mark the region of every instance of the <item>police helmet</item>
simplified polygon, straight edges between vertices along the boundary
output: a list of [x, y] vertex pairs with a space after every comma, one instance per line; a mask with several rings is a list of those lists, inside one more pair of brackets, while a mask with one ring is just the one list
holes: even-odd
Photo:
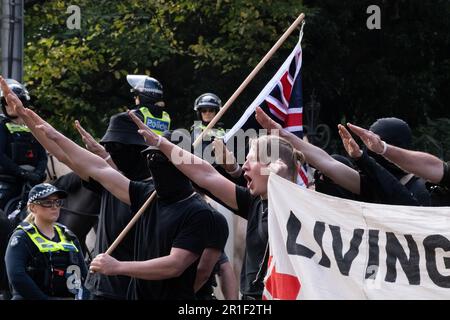
[[135, 96], [139, 96], [141, 104], [150, 103], [155, 103], [163, 100], [163, 87], [161, 83], [157, 79], [144, 75], [127, 75], [127, 81], [133, 89], [130, 90]]
[[196, 98], [196, 99], [194, 103], [194, 110], [197, 111], [202, 108], [214, 108], [218, 110], [222, 107], [222, 103], [219, 97], [216, 95], [212, 93], [205, 93]]
[[[30, 99], [30, 96], [28, 91], [23, 84], [13, 79], [5, 79], [6, 82], [11, 91], [15, 93], [21, 101], [24, 106], [28, 107]], [[0, 96], [2, 111], [5, 115], [9, 117], [6, 110], [6, 104], [7, 106], [6, 100], [4, 94], [4, 93], [0, 88]]]

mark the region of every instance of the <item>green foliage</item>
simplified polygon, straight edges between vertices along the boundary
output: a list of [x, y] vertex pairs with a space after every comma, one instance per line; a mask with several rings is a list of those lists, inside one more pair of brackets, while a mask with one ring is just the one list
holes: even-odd
[[423, 125], [417, 128], [414, 138], [414, 148], [417, 150], [425, 151], [435, 155], [440, 158], [446, 160], [450, 159], [450, 136], [449, 132], [450, 124], [450, 118], [439, 118], [434, 120], [427, 119], [426, 124]]
[[[427, 119], [449, 118], [450, 76], [450, 2], [444, 0], [426, 1], [319, 0], [315, 1], [235, 0], [114, 0], [89, 0], [67, 1], [55, 0], [38, 3], [26, 8], [25, 18], [25, 79], [40, 112], [60, 129], [73, 137], [77, 136], [72, 125], [74, 119], [80, 119], [83, 125], [97, 137], [101, 137], [112, 114], [124, 110], [124, 106], [132, 102], [125, 76], [130, 73], [152, 75], [162, 82], [169, 111], [176, 127], [189, 127], [194, 119], [193, 101], [201, 93], [211, 91], [217, 93], [225, 102], [301, 11], [305, 12], [307, 21], [303, 43], [304, 55], [302, 70], [305, 104], [314, 90], [322, 107], [320, 118], [330, 126], [336, 139], [335, 125], [344, 119], [366, 127], [379, 117], [394, 116], [406, 119], [417, 136], [428, 135], [441, 143], [444, 150], [448, 150], [449, 130], [439, 129], [445, 122]], [[246, 89], [223, 119], [227, 127], [231, 127], [243, 110], [255, 97], [284, 60], [297, 40], [297, 35], [292, 35]], [[366, 26], [366, 7], [375, 3], [381, 7], [381, 30], [368, 30]], [[68, 5], [78, 5], [81, 9], [81, 30], [69, 30], [66, 26]]]
[[[37, 99], [36, 106], [52, 123], [73, 137], [77, 137], [71, 123], [77, 119], [98, 137], [102, 135], [112, 114], [124, 110], [123, 106], [132, 102], [125, 76], [130, 73], [147, 74], [155, 77], [162, 82], [169, 111], [177, 127], [190, 127], [194, 117], [192, 107], [195, 97], [206, 91], [216, 92], [225, 100], [233, 93], [240, 83], [302, 10], [298, 1], [285, 1], [281, 4], [273, 0], [243, 1], [163, 1], [94, 1], [80, 0], [76, 1], [50, 1], [27, 8], [26, 24], [25, 72], [27, 85]], [[81, 7], [81, 30], [69, 30], [66, 26], [66, 7], [73, 4]], [[282, 49], [272, 62], [276, 65], [286, 58]], [[293, 36], [283, 48], [291, 49], [296, 40]], [[255, 89], [248, 96], [247, 100], [254, 97]]]

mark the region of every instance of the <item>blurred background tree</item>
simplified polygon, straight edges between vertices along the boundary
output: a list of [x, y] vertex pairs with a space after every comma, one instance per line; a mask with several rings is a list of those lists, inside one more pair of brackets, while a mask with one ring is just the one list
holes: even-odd
[[[62, 1], [28, 1], [25, 14], [25, 81], [35, 99], [35, 106], [56, 126], [70, 136], [78, 138], [72, 125], [76, 118], [97, 137], [102, 136], [112, 114], [124, 110], [125, 105], [133, 103], [126, 80], [126, 74], [147, 74], [161, 80], [174, 127], [189, 128], [194, 120], [193, 101], [200, 94], [208, 91], [217, 93], [225, 102], [301, 11], [307, 15], [303, 44], [304, 56], [302, 71], [305, 104], [313, 92], [321, 105], [320, 119], [331, 127], [333, 138], [328, 151], [335, 152], [339, 147], [336, 124], [348, 121], [367, 127], [379, 117], [395, 116], [407, 120], [414, 132], [416, 146], [448, 158], [450, 147], [450, 89], [450, 2], [445, 0], [426, 1], [418, 0], [377, 1], [353, 0], [332, 1], [328, 0], [305, 1], [241, 0], [168, 0]], [[223, 119], [226, 127], [231, 127], [288, 55], [297, 40], [296, 34], [291, 36], [239, 98]], [[381, 30], [370, 30], [366, 28], [367, 7], [374, 4], [381, 7]], [[81, 30], [69, 30], [66, 26], [68, 5], [78, 5], [81, 9]]]

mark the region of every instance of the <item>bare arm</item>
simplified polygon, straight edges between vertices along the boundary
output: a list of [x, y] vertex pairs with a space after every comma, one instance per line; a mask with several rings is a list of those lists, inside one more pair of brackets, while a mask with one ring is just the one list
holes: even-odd
[[102, 158], [79, 146], [52, 127], [48, 123], [44, 122], [44, 123], [35, 127], [44, 132], [47, 137], [53, 141], [66, 153], [70, 160], [67, 165], [82, 178], [91, 177], [101, 184], [106, 189], [123, 202], [130, 205], [129, 188], [130, 180], [113, 168]]
[[56, 157], [60, 161], [64, 163], [68, 162], [68, 159], [65, 153], [52, 141], [45, 136], [45, 134], [38, 130], [36, 130], [36, 125], [42, 124], [39, 117], [32, 117], [28, 111], [23, 105], [14, 92], [12, 92], [2, 77], [0, 77], [0, 84], [1, 88], [4, 93], [7, 104], [15, 110], [18, 115], [24, 122], [31, 131], [32, 133], [44, 148], [50, 153]]
[[381, 154], [387, 159], [400, 167], [407, 172], [409, 172], [430, 181], [434, 183], [438, 183], [442, 180], [444, 172], [443, 167], [443, 161], [436, 157], [430, 154], [422, 152], [404, 149], [387, 144], [384, 154], [382, 154], [384, 149], [383, 142], [379, 136], [372, 132], [363, 128], [353, 125], [349, 123], [348, 126], [352, 132], [359, 136], [366, 145], [368, 149], [376, 153]]
[[106, 275], [122, 275], [147, 280], [160, 280], [178, 277], [193, 263], [198, 259], [199, 255], [187, 250], [178, 248], [172, 248], [170, 254], [166, 256], [144, 261], [119, 261], [106, 254], [100, 254], [91, 262], [90, 271], [99, 272]]
[[87, 150], [88, 150], [97, 155], [103, 159], [112, 167], [117, 170], [117, 168], [111, 157], [104, 147], [95, 140], [89, 132], [88, 132], [83, 128], [78, 120], [76, 120], [75, 123], [76, 128], [80, 135], [84, 144], [85, 144]]
[[139, 128], [139, 132], [144, 138], [147, 144], [155, 147], [160, 140], [159, 150], [163, 152], [180, 171], [200, 187], [207, 190], [231, 208], [237, 209], [236, 193], [235, 192], [236, 185], [224, 177], [218, 172], [207, 162], [187, 151], [175, 145], [166, 139], [154, 134], [148, 127], [144, 125], [142, 121], [130, 111], [129, 114]]
[[257, 107], [256, 110], [256, 118], [263, 128], [270, 130], [278, 130], [280, 137], [282, 137], [289, 141], [295, 148], [304, 154], [307, 162], [315, 167], [325, 175], [344, 188], [356, 194], [360, 194], [360, 177], [357, 171], [335, 160], [325, 151], [311, 144], [304, 141], [288, 131], [281, 128], [281, 126], [267, 116], [261, 108]]
[[220, 265], [220, 270], [219, 279], [221, 287], [222, 292], [226, 300], [238, 300], [238, 288], [237, 281], [235, 276], [234, 271], [229, 261], [228, 261]]
[[215, 265], [220, 257], [221, 251], [217, 249], [211, 248], [205, 248], [201, 256], [199, 263], [197, 267], [197, 271], [196, 278], [194, 284], [194, 292], [197, 292], [207, 281], [211, 275]]

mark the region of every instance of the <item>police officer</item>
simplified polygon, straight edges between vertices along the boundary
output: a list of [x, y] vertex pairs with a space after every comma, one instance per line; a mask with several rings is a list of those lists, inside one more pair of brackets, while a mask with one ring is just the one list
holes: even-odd
[[136, 105], [129, 109], [138, 109], [144, 117], [144, 123], [154, 132], [159, 135], [162, 135], [164, 131], [169, 130], [170, 128], [171, 119], [168, 113], [164, 110], [165, 106], [163, 99], [163, 88], [161, 84], [157, 79], [144, 75], [127, 75], [127, 80], [132, 88], [130, 91], [134, 94], [135, 104]]
[[[212, 93], [205, 93], [196, 98], [194, 105], [194, 110], [197, 116], [197, 120], [191, 128], [192, 142], [194, 142], [198, 137], [205, 129], [219, 111], [222, 106], [222, 102], [218, 96]], [[214, 138], [223, 138], [225, 134], [225, 130], [221, 126], [221, 124], [217, 124], [203, 137], [202, 146], [202, 152], [209, 145]]]
[[44, 300], [58, 298], [73, 298], [80, 299], [87, 294], [82, 285], [87, 273], [87, 268], [84, 261], [80, 245], [75, 235], [63, 225], [56, 223], [59, 216], [62, 199], [67, 197], [67, 193], [48, 183], [42, 183], [33, 187], [29, 193], [28, 204], [29, 215], [16, 229], [9, 241], [5, 259], [8, 277], [13, 291], [13, 300], [30, 299]]
[[[1, 91], [0, 93], [3, 115], [0, 115], [0, 208], [4, 208], [9, 200], [20, 193], [24, 183], [28, 182], [32, 185], [38, 184], [44, 180], [46, 176], [45, 171], [47, 164], [47, 156], [45, 151], [32, 135], [29, 129], [17, 115], [12, 108], [7, 105], [5, 98], [5, 92]], [[14, 92], [25, 106], [28, 106], [30, 99], [29, 93], [24, 86], [15, 80], [11, 79], [6, 79], [9, 89]]]

